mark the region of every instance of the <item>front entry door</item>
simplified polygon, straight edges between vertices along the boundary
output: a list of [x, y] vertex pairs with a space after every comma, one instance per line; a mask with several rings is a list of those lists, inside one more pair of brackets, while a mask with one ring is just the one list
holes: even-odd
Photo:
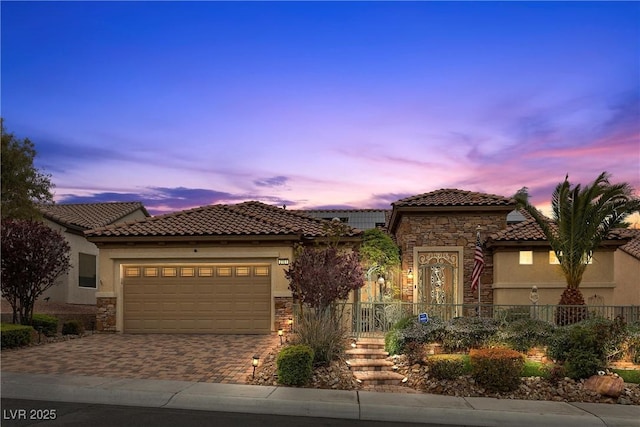
[[425, 250], [418, 252], [416, 259], [418, 263], [417, 268], [418, 278], [414, 294], [414, 303], [424, 304], [427, 310], [433, 312], [430, 314], [446, 318], [457, 315], [458, 308], [454, 305], [458, 303], [460, 289], [459, 288], [459, 251], [433, 251]]

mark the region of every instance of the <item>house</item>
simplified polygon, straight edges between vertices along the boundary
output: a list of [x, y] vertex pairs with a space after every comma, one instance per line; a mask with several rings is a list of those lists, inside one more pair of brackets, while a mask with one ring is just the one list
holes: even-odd
[[84, 235], [83, 231], [111, 224], [139, 220], [150, 216], [142, 204], [138, 202], [119, 202], [117, 203], [63, 204], [44, 205], [40, 207], [45, 223], [51, 228], [60, 232], [66, 239], [70, 246], [71, 269], [63, 276], [57, 280], [56, 284], [47, 290], [40, 298], [49, 298], [48, 301], [78, 304], [96, 304], [97, 276], [97, 259], [99, 251], [95, 244], [88, 241]]
[[[292, 313], [292, 298], [285, 275], [286, 266], [293, 259], [295, 244], [307, 244], [327, 238], [328, 221], [311, 217], [302, 213], [251, 201], [234, 205], [213, 205], [144, 219], [134, 223], [109, 225], [86, 232], [86, 237], [99, 248], [100, 266], [96, 324], [98, 330], [137, 333], [209, 333], [264, 334], [284, 326]], [[362, 231], [348, 227], [340, 242], [358, 244]]]
[[[99, 249], [99, 286], [97, 296], [98, 317], [96, 322], [98, 330], [136, 333], [230, 333], [257, 334], [268, 333], [286, 325], [291, 316], [293, 301], [284, 270], [294, 256], [295, 245], [326, 241], [328, 220], [322, 218], [351, 217], [332, 211], [317, 218], [304, 211], [288, 210], [253, 201], [232, 205], [213, 205], [140, 220], [133, 223], [113, 224], [84, 232], [87, 239]], [[529, 293], [533, 285], [540, 287], [540, 304], [556, 304], [566, 284], [549, 254], [550, 248], [534, 221], [526, 214], [517, 211], [514, 199], [497, 195], [453, 189], [443, 189], [395, 201], [388, 217], [388, 230], [401, 249], [401, 273], [394, 283], [400, 283], [400, 299], [407, 302], [468, 305], [467, 313], [461, 310], [455, 315], [470, 315], [479, 295], [470, 288], [478, 232], [484, 253], [485, 267], [481, 278], [480, 295], [482, 304], [529, 304]], [[636, 230], [616, 230], [594, 255], [593, 267], [588, 265], [583, 290], [593, 304], [640, 304], [638, 281], [640, 264], [640, 233]], [[361, 240], [363, 231], [349, 226], [340, 241], [356, 247]]]
[[[400, 247], [402, 264], [402, 301], [421, 303], [478, 304], [478, 293], [470, 291], [477, 232], [480, 236], [485, 264], [480, 287], [480, 303], [485, 304], [530, 304], [529, 296], [533, 286], [538, 288], [539, 304], [557, 304], [566, 284], [554, 254], [541, 229], [528, 214], [515, 210], [515, 200], [496, 195], [452, 189], [443, 189], [403, 199], [394, 203], [388, 230]], [[640, 305], [640, 230], [615, 229], [594, 253], [592, 264], [587, 267], [581, 287], [587, 303], [593, 305]]]

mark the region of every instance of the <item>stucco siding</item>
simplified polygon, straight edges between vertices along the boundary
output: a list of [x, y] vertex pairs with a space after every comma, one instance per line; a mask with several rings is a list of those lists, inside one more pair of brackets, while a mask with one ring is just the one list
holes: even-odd
[[621, 250], [617, 250], [614, 256], [615, 268], [614, 275], [615, 273], [616, 291], [613, 300], [613, 305], [636, 305], [640, 306], [640, 260], [632, 256]]
[[85, 288], [79, 286], [79, 254], [82, 253], [96, 256], [96, 264], [99, 251], [96, 245], [88, 241], [82, 236], [66, 232], [66, 228], [56, 223], [45, 220], [45, 224], [63, 235], [69, 244], [70, 248], [70, 255], [71, 267], [67, 274], [60, 277], [54, 286], [47, 290], [39, 299], [49, 297], [51, 301], [72, 303], [73, 304], [96, 304], [95, 288]]
[[[519, 250], [499, 250], [494, 253], [494, 304], [530, 304], [529, 296], [532, 286], [537, 286], [539, 298], [538, 304], [557, 304], [563, 291], [566, 287], [566, 282], [559, 265], [549, 263], [549, 249], [533, 249], [533, 265], [519, 265]], [[597, 251], [594, 255], [593, 263], [587, 266], [580, 288], [587, 304], [624, 305], [634, 304], [632, 300], [621, 301], [622, 289], [628, 287], [617, 281], [614, 272], [614, 251]]]

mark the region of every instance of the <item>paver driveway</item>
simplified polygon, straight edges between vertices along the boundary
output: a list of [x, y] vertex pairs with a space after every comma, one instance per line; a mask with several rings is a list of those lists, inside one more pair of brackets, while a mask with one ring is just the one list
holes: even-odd
[[251, 362], [254, 354], [264, 358], [271, 350], [279, 345], [278, 335], [192, 335], [146, 334], [142, 335], [126, 334], [96, 334], [78, 339], [11, 350], [3, 350], [1, 356], [1, 371], [6, 372], [68, 374], [126, 378], [158, 379], [243, 384], [252, 371]]

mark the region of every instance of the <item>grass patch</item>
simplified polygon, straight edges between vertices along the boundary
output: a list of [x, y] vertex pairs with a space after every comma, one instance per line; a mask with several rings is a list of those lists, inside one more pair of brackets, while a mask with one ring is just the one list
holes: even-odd
[[523, 368], [522, 375], [524, 377], [540, 377], [547, 378], [549, 374], [549, 367], [544, 364], [540, 362], [530, 360], [526, 360]]
[[612, 371], [618, 374], [625, 382], [626, 383], [631, 383], [640, 384], [640, 370], [634, 370], [616, 369], [612, 369]]

